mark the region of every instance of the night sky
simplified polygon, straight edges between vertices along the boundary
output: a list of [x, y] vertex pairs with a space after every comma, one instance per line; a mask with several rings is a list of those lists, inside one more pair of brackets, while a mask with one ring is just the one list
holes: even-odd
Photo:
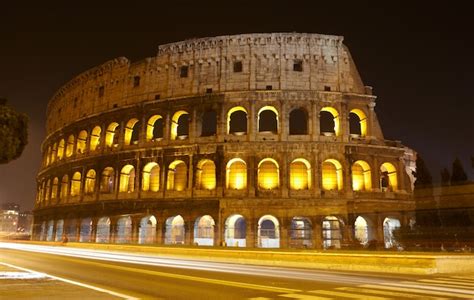
[[[365, 84], [374, 87], [374, 93], [378, 96], [376, 110], [386, 139], [400, 140], [420, 153], [427, 163], [434, 178], [438, 180], [441, 167], [449, 167], [456, 156], [460, 158], [470, 179], [474, 179], [474, 174], [469, 157], [474, 155], [474, 92], [474, 52], [472, 12], [463, 1], [450, 1], [439, 7], [432, 1], [388, 1], [215, 1], [169, 1], [132, 1], [123, 6], [116, 1], [106, 5], [97, 1], [91, 7], [76, 1], [67, 6], [48, 7], [43, 0], [32, 6], [14, 4], [12, 0], [2, 4], [0, 10], [0, 97], [6, 97], [16, 109], [27, 114], [30, 118], [29, 143], [21, 158], [6, 165], [0, 165], [0, 202], [17, 202], [25, 209], [33, 209], [35, 189], [35, 177], [40, 164], [40, 146], [45, 134], [45, 113], [48, 100], [59, 87], [79, 73], [115, 57], [124, 56], [134, 61], [156, 55], [158, 45], [190, 38], [245, 33], [272, 32], [302, 32], [343, 35]], [[330, 5], [325, 2], [335, 2], [339, 5]]]

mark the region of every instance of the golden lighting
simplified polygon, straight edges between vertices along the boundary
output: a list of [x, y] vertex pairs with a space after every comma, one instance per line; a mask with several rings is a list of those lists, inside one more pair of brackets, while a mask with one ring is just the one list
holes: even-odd
[[181, 160], [177, 160], [175, 161], [174, 161], [169, 165], [168, 172], [167, 189], [169, 190], [182, 191], [186, 189], [187, 185], [187, 168], [186, 164], [182, 161]]
[[134, 130], [139, 130], [133, 127], [137, 124], [138, 121], [139, 120], [134, 118], [128, 121], [125, 127], [124, 138], [124, 144], [126, 145], [130, 145], [131, 143], [131, 141]]
[[86, 176], [85, 185], [85, 193], [87, 194], [91, 194], [94, 192], [95, 188], [96, 174], [95, 170], [91, 169], [87, 172]]
[[65, 140], [63, 139], [61, 139], [59, 143], [57, 154], [58, 160], [62, 160], [64, 156], [65, 146]]
[[197, 168], [197, 179], [198, 187], [201, 189], [210, 190], [214, 190], [216, 187], [216, 168], [214, 162], [206, 159], [207, 160], [202, 160], [198, 163]]
[[119, 188], [119, 192], [127, 192], [129, 193], [134, 192], [134, 188], [135, 186], [134, 182], [135, 178], [135, 170], [133, 166], [131, 165], [127, 165], [122, 168], [120, 176]]
[[70, 194], [72, 196], [76, 196], [80, 194], [81, 182], [81, 173], [79, 172], [75, 172], [73, 175], [71, 183], [71, 187]]
[[187, 112], [182, 110], [175, 113], [172, 118], [170, 136], [171, 140], [176, 140], [178, 133], [179, 118], [183, 115], [190, 114]]
[[275, 160], [270, 158], [266, 158], [261, 161], [258, 166], [258, 186], [263, 189], [269, 190], [274, 189], [279, 187], [279, 171], [278, 164]]
[[365, 114], [362, 110], [358, 109], [354, 109], [349, 112], [356, 114], [358, 116], [359, 120], [360, 128], [361, 132], [361, 136], [364, 137], [367, 135], [367, 118]]
[[322, 183], [323, 189], [328, 191], [333, 190], [342, 190], [342, 167], [340, 163], [336, 160], [332, 159], [327, 159], [329, 160], [324, 161], [322, 165]]
[[352, 167], [352, 187], [354, 191], [370, 191], [372, 187], [371, 182], [371, 172], [370, 167], [367, 162], [359, 160], [354, 163]]
[[321, 111], [325, 111], [330, 113], [333, 115], [334, 125], [335, 123], [334, 127], [335, 135], [338, 136], [339, 136], [340, 132], [340, 123], [338, 111], [335, 108], [331, 107], [325, 107], [321, 109]]
[[[274, 113], [275, 114], [276, 122], [277, 125], [276, 132], [278, 132], [278, 120], [279, 116], [278, 112], [276, 108], [272, 106], [263, 106], [258, 112], [258, 117], [257, 124], [260, 124], [260, 114], [265, 111], [270, 111]], [[260, 131], [260, 128], [257, 130]]]
[[226, 187], [229, 189], [241, 190], [247, 188], [247, 168], [246, 164], [241, 158], [235, 158], [230, 160], [227, 164], [226, 169]]
[[71, 134], [68, 138], [66, 149], [66, 157], [71, 157], [73, 155], [74, 143], [74, 136], [72, 135]]
[[146, 138], [147, 141], [151, 141], [155, 138], [154, 135], [154, 130], [155, 122], [160, 119], [162, 119], [162, 116], [160, 115], [152, 115], [154, 116], [150, 117], [147, 123]]
[[295, 159], [290, 165], [290, 188], [293, 190], [305, 190], [311, 188], [311, 170], [310, 165], [308, 161], [304, 159]]
[[95, 151], [99, 145], [100, 143], [100, 141], [101, 127], [97, 126], [95, 127], [94, 127], [91, 133], [90, 146], [90, 151]]
[[87, 136], [88, 136], [87, 131], [83, 130], [79, 133], [79, 135], [78, 136], [76, 148], [77, 153], [84, 153], [86, 148], [86, 144]]
[[228, 111], [227, 116], [227, 133], [230, 134], [231, 117], [233, 113], [238, 112], [236, 111], [241, 111], [248, 115], [247, 111], [244, 107], [240, 106], [235, 106]]
[[57, 195], [58, 188], [59, 182], [58, 178], [56, 176], [53, 181], [52, 189], [51, 194], [51, 199], [56, 199]]
[[54, 163], [57, 155], [57, 145], [55, 142], [52, 149], [51, 158], [51, 163]]
[[388, 181], [389, 187], [392, 191], [396, 191], [398, 187], [398, 184], [397, 171], [393, 164], [386, 162], [382, 164], [380, 169], [381, 173], [387, 172], [388, 176]]
[[159, 165], [155, 162], [150, 162], [143, 168], [142, 181], [142, 190], [145, 191], [150, 191], [155, 192], [159, 191], [160, 181], [160, 169]]
[[118, 123], [114, 122], [110, 124], [109, 125], [106, 131], [106, 136], [105, 140], [106, 142], [106, 146], [111, 147], [115, 144], [116, 134], [117, 136], [116, 130], [119, 125]]

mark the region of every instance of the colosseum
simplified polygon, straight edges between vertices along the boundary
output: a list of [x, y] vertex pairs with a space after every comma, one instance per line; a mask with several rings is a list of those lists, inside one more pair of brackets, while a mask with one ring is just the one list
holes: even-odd
[[79, 242], [239, 247], [336, 249], [375, 242], [381, 247], [391, 248], [397, 245], [392, 232], [395, 227], [411, 224], [414, 220], [413, 181], [415, 152], [396, 141], [385, 140], [374, 109], [376, 100], [371, 87], [364, 85], [342, 36], [299, 33], [271, 33], [267, 34], [247, 34], [186, 40], [159, 46], [156, 55], [134, 63], [123, 57], [117, 58], [82, 73], [61, 87], [50, 100], [47, 110], [46, 137], [42, 145], [43, 161], [38, 176], [33, 239], [49, 241], [69, 240]]

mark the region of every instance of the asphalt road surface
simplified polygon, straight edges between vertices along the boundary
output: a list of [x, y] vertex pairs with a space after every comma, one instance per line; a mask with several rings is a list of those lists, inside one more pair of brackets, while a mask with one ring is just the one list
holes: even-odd
[[[91, 289], [95, 294], [83, 294], [83, 298], [94, 298], [100, 294], [101, 299], [251, 299], [257, 300], [272, 299], [440, 299], [452, 299], [457, 298], [474, 299], [474, 275], [446, 275], [418, 276], [379, 274], [362, 272], [349, 272], [256, 266], [172, 258], [150, 255], [119, 252], [111, 252], [62, 247], [42, 246], [23, 244], [0, 243], [0, 265], [7, 267], [44, 275], [86, 289]], [[41, 289], [36, 288], [35, 296], [41, 297]], [[0, 275], [0, 288], [3, 281]], [[30, 288], [25, 284], [24, 289]]]

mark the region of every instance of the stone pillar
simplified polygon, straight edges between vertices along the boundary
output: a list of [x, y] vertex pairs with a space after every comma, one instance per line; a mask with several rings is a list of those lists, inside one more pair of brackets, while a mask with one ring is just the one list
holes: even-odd
[[321, 219], [318, 217], [313, 217], [315, 218], [311, 218], [313, 230], [312, 234], [313, 242], [313, 246], [314, 248], [319, 250], [322, 249], [322, 228]]
[[246, 220], [246, 247], [249, 248], [254, 248], [258, 247], [257, 242], [257, 236], [258, 224], [256, 224], [256, 220], [253, 218], [245, 218]]
[[376, 216], [376, 220], [375, 237], [377, 241], [377, 246], [376, 244], [377, 249], [384, 249], [384, 235], [383, 220], [383, 216], [379, 213], [377, 213]]
[[193, 220], [191, 219], [185, 219], [184, 227], [185, 229], [185, 237], [184, 244], [187, 245], [193, 245], [194, 243], [194, 227]]
[[90, 233], [90, 242], [95, 243], [97, 242], [97, 227], [98, 219], [96, 218], [92, 218], [92, 223]]
[[76, 242], [80, 242], [81, 232], [81, 226], [82, 220], [79, 218], [78, 217], [76, 224]]
[[140, 222], [141, 218], [139, 217], [134, 217], [130, 220], [132, 221], [131, 227], [132, 226], [130, 243], [131, 242], [133, 244], [138, 244], [139, 236]]
[[280, 248], [287, 249], [285, 248], [289, 248], [289, 231], [289, 220], [286, 218], [281, 218], [280, 221], [279, 231], [280, 237]]
[[165, 220], [160, 222], [158, 219], [156, 226], [156, 235], [154, 243], [159, 245], [163, 245], [164, 243], [164, 232], [166, 227], [164, 222]]

